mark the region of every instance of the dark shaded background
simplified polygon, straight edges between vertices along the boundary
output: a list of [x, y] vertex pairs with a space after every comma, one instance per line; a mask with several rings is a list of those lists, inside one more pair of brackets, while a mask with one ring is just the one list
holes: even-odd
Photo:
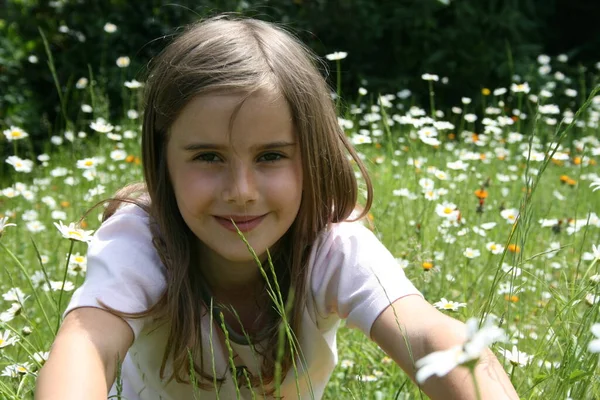
[[[161, 0], [65, 0], [61, 8], [53, 7], [51, 1], [5, 0], [0, 6], [0, 127], [15, 125], [25, 128], [33, 137], [42, 140], [66, 127], [65, 117], [61, 116], [57, 91], [51, 75], [39, 29], [46, 35], [69, 116], [76, 115], [83, 100], [73, 84], [80, 76], [96, 78], [95, 95], [111, 104], [109, 117], [119, 117], [123, 79], [143, 78], [147, 61], [161, 49], [181, 25], [223, 11], [235, 11], [245, 15], [282, 23], [294, 30], [320, 56], [339, 50], [349, 52], [348, 57], [342, 61], [342, 89], [345, 99], [352, 100], [358, 87], [366, 82], [370, 92], [394, 93], [404, 88], [411, 89], [420, 104], [426, 104], [426, 87], [420, 77], [425, 71], [449, 78], [449, 84], [436, 87], [437, 108], [447, 108], [457, 103], [461, 96], [476, 97], [483, 87], [509, 86], [512, 74], [518, 74], [528, 81], [535, 71], [535, 59], [541, 52], [553, 56], [563, 53], [569, 56], [567, 68], [592, 70], [600, 58], [600, 0], [453, 0], [448, 7], [436, 0], [337, 0], [248, 0], [244, 2], [230, 0], [178, 1], [177, 5]], [[121, 55], [128, 55], [133, 63], [126, 71], [115, 68], [114, 61]], [[113, 22], [120, 29], [110, 36], [103, 31], [105, 22]], [[38, 57], [39, 63], [33, 65], [26, 60], [32, 53]], [[58, 27], [64, 24], [70, 28], [69, 34], [60, 33]], [[333, 69], [330, 83], [335, 86], [335, 73]], [[79, 41], [78, 36], [85, 35], [85, 42]]]

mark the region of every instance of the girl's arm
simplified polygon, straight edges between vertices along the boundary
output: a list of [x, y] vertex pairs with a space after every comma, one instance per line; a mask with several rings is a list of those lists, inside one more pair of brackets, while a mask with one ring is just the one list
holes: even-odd
[[122, 319], [102, 309], [86, 307], [73, 310], [66, 317], [51, 348], [49, 358], [39, 373], [35, 396], [36, 400], [45, 400], [58, 399], [63, 400], [98, 399], [106, 400], [107, 394], [115, 379], [118, 361], [123, 359], [133, 340], [133, 332], [127, 323]]
[[[464, 324], [441, 313], [419, 296], [410, 295], [396, 301], [377, 318], [371, 330], [371, 337], [414, 381], [416, 372], [414, 362], [435, 351], [446, 350], [455, 345], [464, 343], [466, 339], [466, 329]], [[475, 369], [475, 373], [482, 399], [515, 399], [519, 398], [502, 366], [490, 350], [486, 349]], [[422, 386], [423, 391], [433, 399], [477, 399], [472, 377], [466, 367], [458, 367], [443, 378], [431, 377]], [[410, 345], [410, 352], [406, 344], [405, 337]], [[404, 334], [400, 331], [399, 326], [403, 329]]]

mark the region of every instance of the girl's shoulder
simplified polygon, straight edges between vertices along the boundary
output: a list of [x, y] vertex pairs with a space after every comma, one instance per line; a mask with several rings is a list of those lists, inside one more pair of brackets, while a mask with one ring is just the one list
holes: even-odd
[[323, 250], [333, 251], [338, 250], [347, 250], [363, 248], [368, 248], [372, 246], [382, 246], [382, 244], [370, 227], [366, 226], [362, 219], [358, 221], [345, 221], [331, 224], [320, 233], [313, 247]]

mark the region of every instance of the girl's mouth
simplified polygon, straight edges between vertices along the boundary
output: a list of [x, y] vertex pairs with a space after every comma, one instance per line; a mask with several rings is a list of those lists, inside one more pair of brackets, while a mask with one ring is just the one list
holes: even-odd
[[263, 220], [267, 214], [257, 216], [214, 216], [214, 217], [218, 223], [228, 230], [235, 232], [239, 231], [242, 232], [248, 232], [252, 230], [258, 226]]

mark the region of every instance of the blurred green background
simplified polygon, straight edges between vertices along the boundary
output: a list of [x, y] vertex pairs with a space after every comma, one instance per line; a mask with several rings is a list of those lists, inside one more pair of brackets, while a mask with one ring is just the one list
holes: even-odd
[[[341, 62], [343, 97], [354, 98], [357, 88], [364, 86], [372, 93], [395, 93], [406, 88], [414, 93], [419, 103], [426, 104], [428, 92], [420, 77], [422, 73], [434, 73], [447, 78], [447, 83], [436, 86], [436, 104], [440, 109], [460, 102], [460, 96], [475, 96], [484, 87], [508, 86], [516, 73], [525, 81], [534, 72], [536, 56], [543, 53], [550, 55], [567, 54], [568, 60], [563, 68], [576, 68], [581, 80], [586, 81], [586, 70], [593, 69], [600, 58], [600, 25], [596, 20], [600, 12], [599, 0], [337, 0], [203, 0], [174, 2], [159, 0], [6, 0], [0, 3], [0, 124], [3, 128], [12, 125], [23, 127], [37, 141], [44, 140], [53, 132], [65, 128], [65, 121], [61, 116], [60, 103], [40, 31], [44, 33], [56, 67], [56, 76], [63, 92], [65, 105], [75, 113], [81, 106], [74, 83], [82, 76], [95, 81], [93, 95], [109, 105], [107, 113], [123, 110], [121, 104], [122, 78], [143, 80], [147, 61], [161, 49], [180, 26], [203, 17], [227, 11], [282, 23], [290, 28], [320, 56], [337, 51], [347, 51], [349, 56]], [[129, 56], [132, 65], [125, 69], [114, 69], [114, 63], [119, 56]], [[329, 63], [330, 84], [335, 87], [335, 63]], [[110, 22], [118, 28], [114, 33], [107, 33], [103, 27]]]

